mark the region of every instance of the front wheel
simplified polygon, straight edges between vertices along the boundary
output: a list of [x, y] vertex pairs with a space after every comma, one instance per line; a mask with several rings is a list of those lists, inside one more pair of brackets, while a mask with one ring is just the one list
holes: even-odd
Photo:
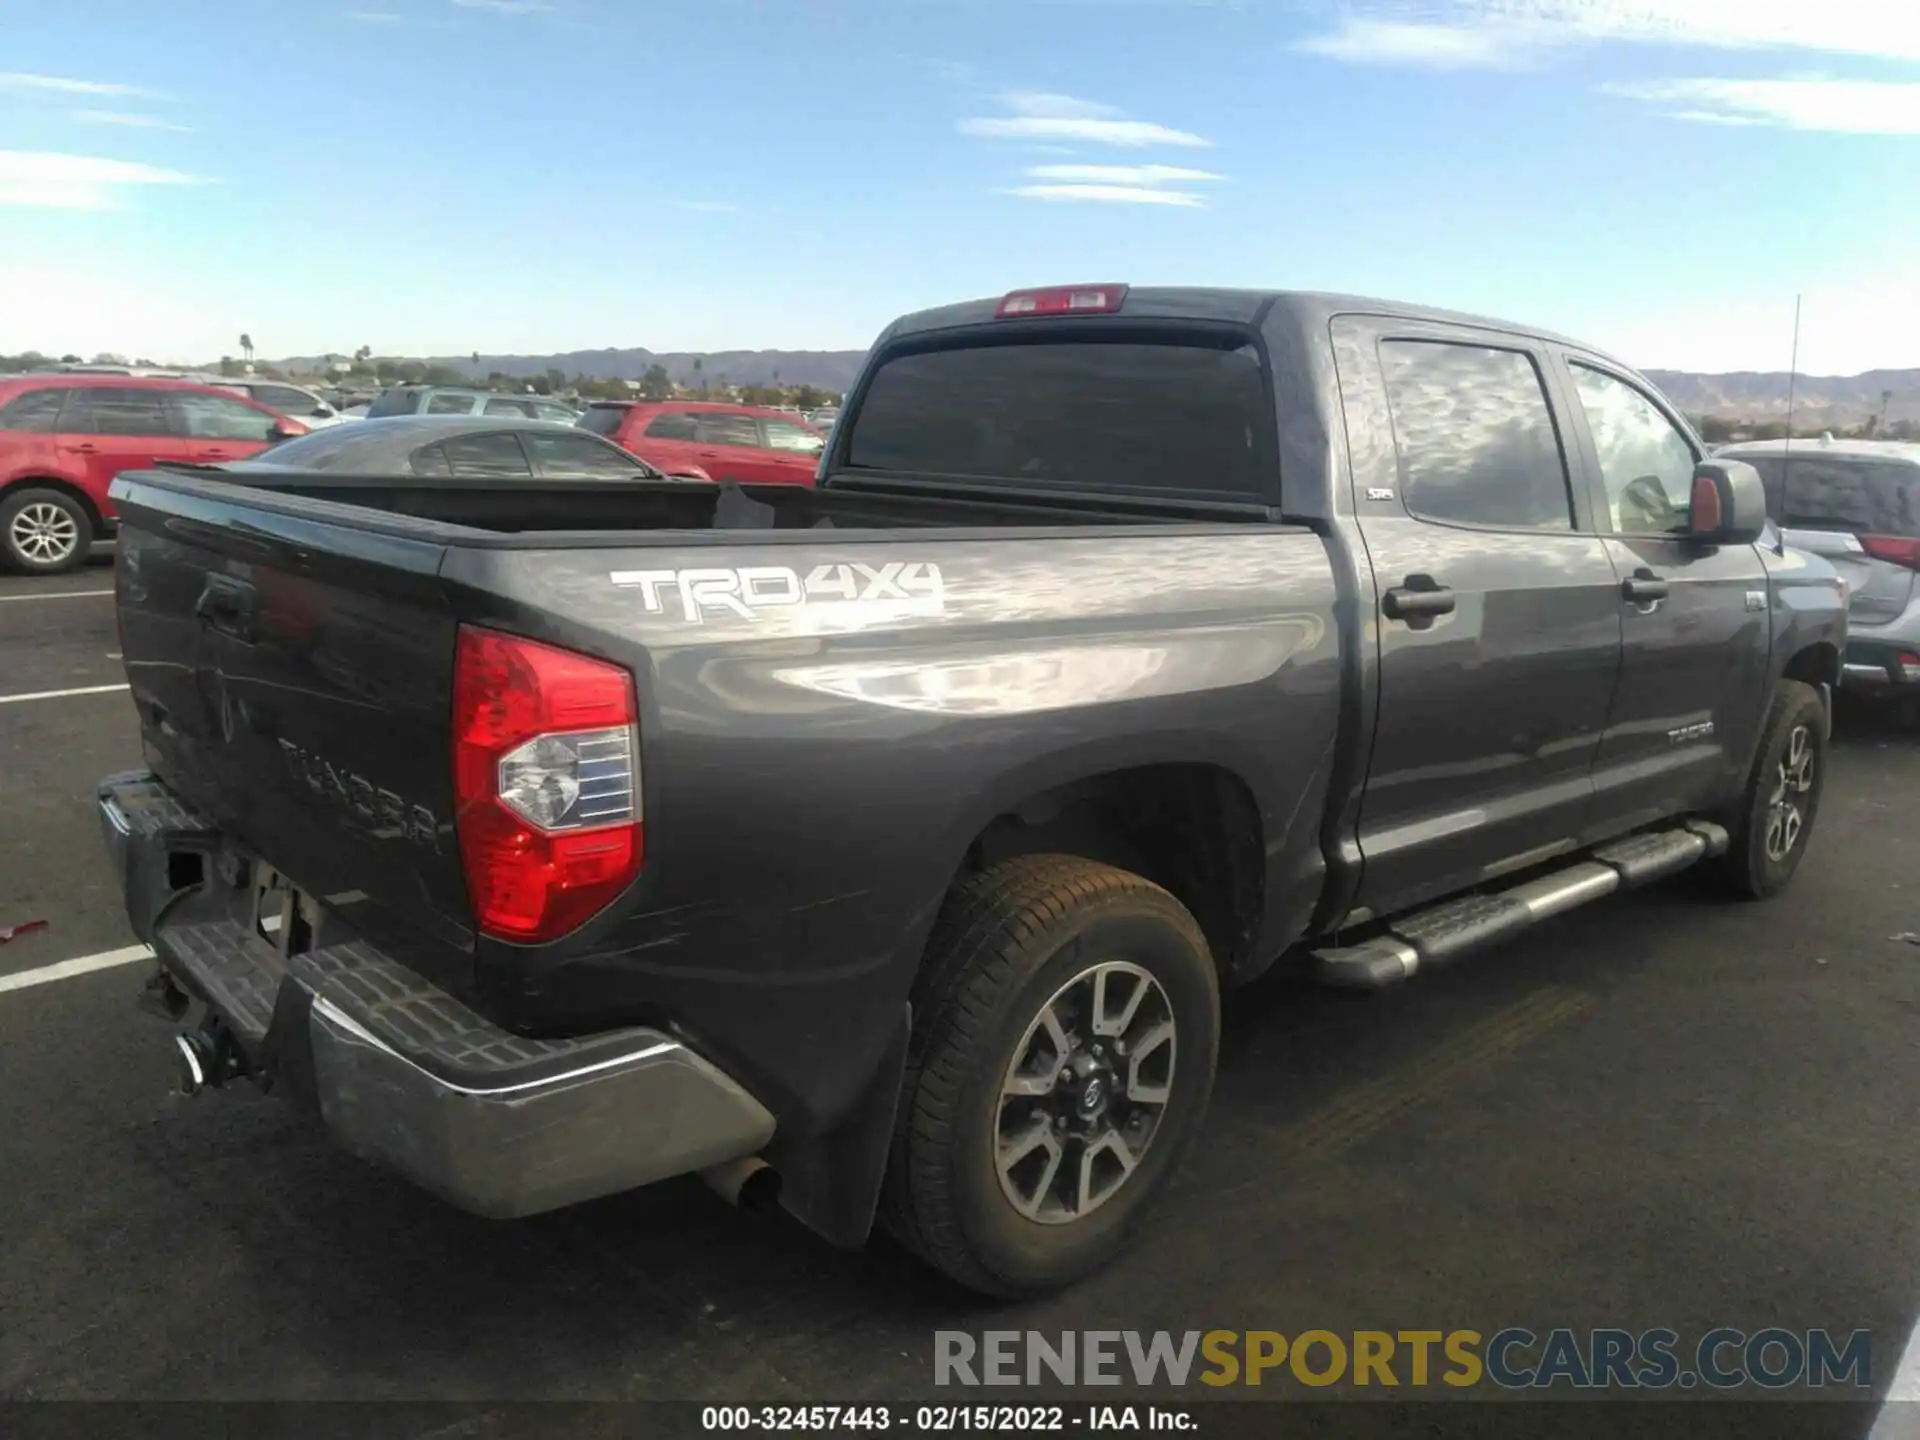
[[1798, 868], [1809, 841], [1824, 784], [1827, 758], [1826, 716], [1818, 693], [1805, 683], [1783, 680], [1778, 686], [1765, 723], [1748, 784], [1734, 812], [1728, 853], [1720, 861], [1720, 875], [1737, 892], [1753, 898], [1768, 898], [1784, 889]]
[[93, 536], [93, 523], [84, 506], [64, 492], [49, 488], [23, 488], [0, 496], [0, 555], [12, 569], [33, 574], [54, 574], [72, 570], [85, 563]]
[[1032, 1294], [1068, 1285], [1106, 1262], [1126, 1244], [1194, 1139], [1210, 1094], [1218, 1046], [1219, 999], [1208, 945], [1190, 914], [1171, 894], [1140, 876], [1070, 856], [1033, 856], [1004, 862], [963, 883], [944, 906], [915, 993], [914, 1032], [890, 1165], [884, 1221], [920, 1257], [971, 1289], [994, 1295]]

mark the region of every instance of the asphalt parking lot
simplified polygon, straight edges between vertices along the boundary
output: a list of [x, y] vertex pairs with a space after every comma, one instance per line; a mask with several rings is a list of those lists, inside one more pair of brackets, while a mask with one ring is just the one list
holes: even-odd
[[[1887, 1388], [1920, 1307], [1920, 1148], [1911, 1143], [1920, 1096], [1920, 946], [1895, 938], [1920, 926], [1920, 739], [1876, 715], [1844, 713], [1815, 842], [1791, 893], [1770, 905], [1726, 905], [1682, 880], [1575, 913], [1516, 943], [1388, 995], [1359, 999], [1266, 982], [1230, 1001], [1222, 1077], [1200, 1147], [1156, 1226], [1120, 1264], [1069, 1294], [1027, 1305], [985, 1306], [926, 1276], [883, 1243], [857, 1255], [832, 1252], [785, 1219], [737, 1215], [691, 1179], [521, 1223], [473, 1220], [338, 1152], [276, 1101], [248, 1093], [176, 1097], [164, 1025], [133, 1008], [143, 967], [122, 965], [0, 992], [0, 1399], [855, 1399], [931, 1395], [935, 1329], [1472, 1329], [1790, 1327], [1872, 1332], [1875, 1392]], [[107, 565], [49, 582], [0, 577], [0, 928], [42, 918], [47, 926], [0, 946], [0, 980], [131, 944], [102, 854], [91, 797], [97, 776], [139, 763], [136, 722], [121, 683]]]

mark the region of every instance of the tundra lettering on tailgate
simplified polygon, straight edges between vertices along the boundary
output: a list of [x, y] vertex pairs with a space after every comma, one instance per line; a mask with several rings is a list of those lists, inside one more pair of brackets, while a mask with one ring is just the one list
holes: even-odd
[[637, 588], [648, 613], [665, 613], [665, 595], [674, 595], [686, 620], [699, 624], [710, 614], [727, 614], [750, 620], [779, 609], [802, 606], [874, 621], [912, 616], [936, 616], [945, 613], [945, 591], [939, 566], [929, 562], [889, 562], [875, 567], [856, 562], [819, 564], [806, 574], [781, 566], [611, 572], [609, 579], [615, 586]]
[[317, 799], [329, 805], [349, 827], [374, 839], [402, 839], [439, 850], [439, 824], [430, 808], [411, 801], [282, 737], [277, 742], [282, 759], [290, 772]]

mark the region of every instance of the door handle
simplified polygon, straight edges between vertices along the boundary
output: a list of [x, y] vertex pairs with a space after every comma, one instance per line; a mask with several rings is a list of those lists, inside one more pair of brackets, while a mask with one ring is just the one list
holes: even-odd
[[1639, 604], [1649, 604], [1665, 598], [1670, 594], [1670, 583], [1647, 569], [1641, 568], [1621, 583], [1622, 594], [1627, 601]]
[[1388, 619], [1407, 621], [1413, 628], [1424, 628], [1431, 623], [1434, 617], [1454, 613], [1457, 601], [1454, 591], [1424, 574], [1412, 574], [1407, 576], [1403, 585], [1387, 590], [1383, 598], [1383, 610]]
[[98, 447], [91, 443], [83, 442], [69, 446], [64, 447], [72, 453], [89, 455], [98, 453]]
[[699, 458], [710, 459], [718, 459], [720, 457], [717, 451], [710, 449], [704, 449], [697, 452]]

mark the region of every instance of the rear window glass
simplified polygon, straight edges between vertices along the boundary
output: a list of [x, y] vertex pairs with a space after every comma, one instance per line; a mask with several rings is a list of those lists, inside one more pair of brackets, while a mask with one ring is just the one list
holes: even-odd
[[366, 411], [366, 418], [383, 418], [391, 416], [414, 413], [418, 402], [419, 392], [399, 389], [390, 389], [376, 398]]
[[846, 452], [847, 467], [914, 473], [1035, 488], [1266, 500], [1275, 475], [1267, 393], [1257, 353], [1250, 345], [1103, 340], [1005, 344], [899, 355], [880, 366], [860, 404]]
[[474, 411], [474, 398], [464, 394], [443, 392], [432, 395], [427, 404], [425, 414], [438, 414], [467, 415]]
[[613, 406], [593, 406], [583, 413], [576, 422], [580, 427], [600, 435], [610, 437], [616, 433], [627, 412], [625, 407]]
[[1785, 461], [1780, 523], [1790, 527], [1850, 531], [1855, 533], [1920, 537], [1920, 466], [1894, 462], [1802, 455], [1796, 449]]

